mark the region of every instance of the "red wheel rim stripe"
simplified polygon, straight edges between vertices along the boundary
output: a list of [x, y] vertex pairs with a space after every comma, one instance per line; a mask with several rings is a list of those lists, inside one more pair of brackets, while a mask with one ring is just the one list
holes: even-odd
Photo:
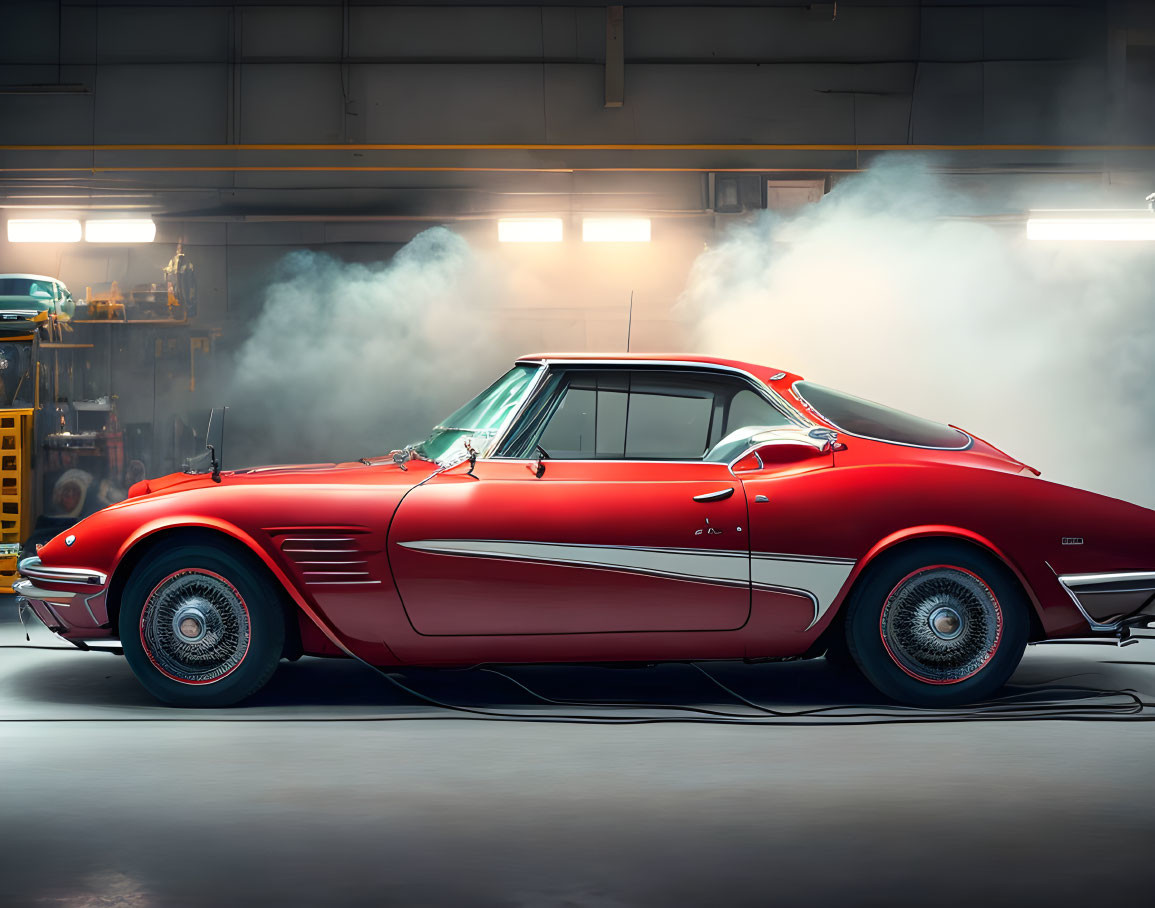
[[[224, 577], [209, 570], [197, 568], [184, 568], [169, 574], [155, 585], [146, 598], [146, 603], [141, 615], [139, 634], [142, 646], [149, 660], [157, 670], [170, 679], [179, 683], [192, 686], [201, 686], [219, 682], [230, 675], [243, 664], [248, 652], [252, 635], [251, 617], [244, 599], [234, 585]], [[148, 611], [148, 604], [159, 588], [175, 577], [189, 573], [207, 575], [226, 585], [236, 596], [244, 612], [249, 631], [245, 641], [245, 649], [237, 663], [225, 673], [216, 678], [194, 681], [177, 677], [166, 671], [155, 659], [146, 642], [144, 630], [145, 618]]]
[[[1000, 602], [991, 587], [978, 575], [974, 572], [956, 565], [937, 564], [921, 567], [903, 577], [890, 591], [884, 600], [884, 606], [880, 612], [879, 629], [880, 638], [887, 653], [896, 666], [909, 676], [921, 682], [939, 686], [957, 684], [967, 680], [985, 668], [997, 653], [1001, 640], [1003, 628], [1003, 619]], [[971, 672], [961, 678], [946, 680], [935, 680], [924, 677], [911, 670], [897, 658], [887, 642], [883, 629], [883, 622], [886, 612], [886, 607], [899, 589], [909, 580], [918, 574], [937, 569], [953, 570], [969, 575], [987, 591], [995, 608], [997, 622], [995, 640], [987, 655], [980, 665]]]

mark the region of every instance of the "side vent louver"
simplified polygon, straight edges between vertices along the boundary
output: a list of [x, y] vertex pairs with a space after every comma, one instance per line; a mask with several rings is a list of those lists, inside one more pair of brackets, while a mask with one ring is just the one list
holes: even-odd
[[381, 581], [373, 578], [369, 570], [367, 555], [362, 543], [367, 540], [363, 534], [302, 530], [298, 533], [293, 533], [283, 537], [280, 544], [281, 550], [298, 568], [306, 584], [310, 586], [333, 586], [378, 585]]

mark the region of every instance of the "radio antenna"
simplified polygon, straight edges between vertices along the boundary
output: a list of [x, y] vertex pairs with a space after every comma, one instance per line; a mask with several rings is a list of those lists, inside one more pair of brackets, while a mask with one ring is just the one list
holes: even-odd
[[632, 327], [632, 310], [634, 291], [631, 290], [630, 295], [628, 313], [627, 333], [626, 352], [630, 352], [630, 346]]

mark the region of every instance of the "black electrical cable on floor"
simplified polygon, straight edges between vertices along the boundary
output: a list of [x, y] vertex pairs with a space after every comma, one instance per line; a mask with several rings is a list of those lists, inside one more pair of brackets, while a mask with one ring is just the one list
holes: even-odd
[[[986, 719], [991, 715], [1033, 713], [1107, 712], [1122, 715], [1138, 715], [1144, 708], [1144, 703], [1132, 690], [1108, 690], [1068, 686], [1058, 687], [1038, 686], [1042, 689], [1054, 692], [1075, 692], [1089, 695], [1078, 699], [1088, 700], [1114, 696], [1125, 697], [1129, 702], [1125, 704], [1086, 705], [1076, 702], [1065, 704], [1048, 703], [1019, 705], [1012, 701], [1022, 697], [1035, 695], [1035, 691], [1024, 691], [962, 709], [930, 708], [895, 706], [888, 711], [861, 704], [830, 706], [788, 711], [774, 709], [746, 698], [721, 682], [697, 663], [684, 663], [695, 669], [731, 697], [758, 712], [780, 718], [805, 718], [817, 715], [825, 715], [837, 719], [896, 717], [896, 710], [913, 712], [931, 719], [956, 716], [965, 718]], [[640, 707], [704, 713], [739, 720], [751, 719], [749, 715], [675, 704], [639, 701], [603, 701], [556, 699], [544, 696], [510, 675], [487, 666], [482, 670], [506, 679], [540, 701], [554, 705], [606, 708]]]
[[[938, 714], [919, 719], [878, 711], [842, 717], [828, 715], [820, 719], [806, 718], [806, 713], [789, 713], [766, 719], [732, 714], [728, 717], [671, 716], [667, 717], [606, 717], [552, 714], [539, 716], [448, 703], [415, 690], [399, 679], [396, 673], [386, 671], [363, 660], [359, 660], [384, 677], [401, 690], [422, 701], [446, 710], [480, 717], [484, 720], [562, 724], [632, 725], [655, 724], [698, 724], [794, 727], [803, 726], [835, 727], [839, 726], [917, 724], [921, 723], [942, 724], [989, 721], [996, 717], [968, 712]], [[1075, 721], [1106, 722], [1115, 721], [1138, 722], [1155, 721], [1155, 713], [1145, 714], [1142, 710], [1155, 705], [1144, 701], [1131, 692], [1086, 690], [1101, 694], [1126, 696], [1133, 700], [1130, 709], [1139, 711], [1122, 713], [1099, 710], [1080, 713], [1051, 706], [1023, 715], [1003, 715], [1006, 721]], [[767, 706], [761, 709], [774, 713]], [[662, 705], [664, 709], [678, 708]], [[833, 707], [823, 707], [827, 712]]]
[[[414, 699], [470, 720], [525, 723], [607, 725], [696, 724], [772, 727], [943, 724], [993, 721], [1146, 722], [1155, 721], [1155, 712], [1145, 713], [1155, 702], [1145, 702], [1132, 690], [1099, 690], [1091, 688], [1050, 688], [1056, 690], [1074, 690], [1102, 696], [1122, 696], [1131, 700], [1127, 707], [1082, 707], [1076, 710], [1057, 703], [1018, 707], [1015, 712], [1007, 712], [1005, 700], [1021, 695], [1015, 694], [961, 711], [947, 712], [897, 706], [893, 709], [915, 713], [916, 718], [861, 705], [829, 706], [797, 711], [780, 711], [753, 702], [724, 685], [694, 662], [688, 663], [733, 697], [770, 718], [667, 704], [637, 704], [663, 710], [705, 712], [704, 716], [628, 716], [612, 717], [553, 713], [537, 715], [449, 703], [420, 692], [407, 684], [398, 673], [382, 669], [350, 651], [352, 657]], [[445, 721], [445, 716], [382, 716], [289, 718], [280, 716], [241, 718], [194, 717], [178, 720], [163, 717], [0, 719], [3, 724], [87, 722], [108, 723], [185, 721], [189, 722], [306, 723], [420, 721]], [[493, 673], [502, 675], [543, 702], [572, 705], [541, 696], [509, 675], [489, 669]], [[868, 711], [838, 715], [833, 712], [860, 708]], [[1001, 713], [990, 713], [988, 708], [1004, 706]]]

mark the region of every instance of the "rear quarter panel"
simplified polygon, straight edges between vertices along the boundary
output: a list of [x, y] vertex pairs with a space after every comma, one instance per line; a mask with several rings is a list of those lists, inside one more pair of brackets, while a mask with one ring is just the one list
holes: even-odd
[[[791, 526], [797, 551], [852, 557], [860, 561], [842, 593], [843, 600], [860, 572], [886, 550], [907, 540], [930, 536], [958, 537], [984, 546], [1003, 559], [1019, 577], [1028, 592], [1047, 637], [1086, 633], [1088, 626], [1055, 577], [1060, 573], [1155, 569], [1155, 512], [1129, 503], [1020, 474], [928, 460], [920, 463], [841, 465], [783, 480], [770, 498], [780, 515], [808, 515]], [[1064, 544], [1064, 539], [1083, 539], [1081, 545]]]

